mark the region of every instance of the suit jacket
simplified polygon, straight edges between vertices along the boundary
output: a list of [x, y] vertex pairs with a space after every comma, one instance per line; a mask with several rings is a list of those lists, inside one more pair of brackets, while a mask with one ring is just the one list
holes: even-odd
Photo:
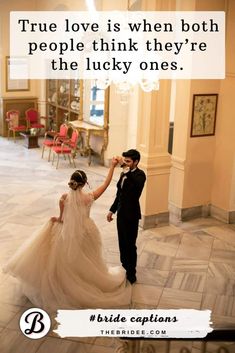
[[[141, 219], [141, 214], [139, 200], [141, 194], [143, 189], [146, 178], [144, 171], [138, 168], [132, 172], [132, 170], [125, 174], [121, 173], [120, 179], [117, 184], [117, 191], [115, 200], [110, 209], [112, 213], [118, 212], [119, 216], [122, 215], [126, 218], [131, 219]], [[126, 177], [121, 188], [122, 178], [126, 176]]]

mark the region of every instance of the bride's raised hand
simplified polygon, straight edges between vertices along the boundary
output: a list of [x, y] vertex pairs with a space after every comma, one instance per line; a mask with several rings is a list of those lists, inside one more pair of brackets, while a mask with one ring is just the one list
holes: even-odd
[[107, 188], [109, 185], [112, 179], [113, 174], [114, 170], [118, 163], [118, 161], [117, 157], [113, 157], [111, 161], [111, 163], [108, 174], [105, 180], [97, 189], [93, 191], [93, 195], [95, 200], [99, 198]]
[[112, 159], [111, 164], [113, 167], [116, 167], [119, 162], [118, 158], [116, 157], [118, 156], [114, 156]]

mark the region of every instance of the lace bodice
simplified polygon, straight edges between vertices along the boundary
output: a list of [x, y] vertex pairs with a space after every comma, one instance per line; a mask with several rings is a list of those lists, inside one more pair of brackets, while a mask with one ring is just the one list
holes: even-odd
[[94, 198], [93, 192], [88, 193], [84, 193], [81, 189], [77, 189], [76, 191], [72, 190], [69, 192], [67, 197], [65, 201], [65, 210], [67, 209], [68, 212], [73, 213], [75, 217], [79, 217], [79, 215], [86, 218], [90, 216], [90, 211]]

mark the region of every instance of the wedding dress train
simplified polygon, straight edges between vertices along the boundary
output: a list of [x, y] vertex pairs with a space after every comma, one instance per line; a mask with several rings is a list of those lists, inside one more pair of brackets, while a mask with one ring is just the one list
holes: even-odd
[[75, 191], [71, 190], [68, 194], [64, 206], [63, 223], [48, 221], [40, 232], [26, 241], [23, 245], [4, 267], [4, 272], [8, 272], [19, 280], [24, 293], [34, 305], [47, 309], [55, 310], [59, 309], [100, 308], [117, 308], [131, 303], [131, 285], [126, 283], [125, 272], [122, 267], [108, 268], [102, 256], [102, 244], [99, 231], [94, 222], [90, 217], [90, 208], [93, 202], [93, 194], [84, 194], [80, 188]]

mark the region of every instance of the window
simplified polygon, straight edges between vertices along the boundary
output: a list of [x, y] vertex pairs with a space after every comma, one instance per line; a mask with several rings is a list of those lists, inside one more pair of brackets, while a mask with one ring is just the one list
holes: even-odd
[[102, 126], [104, 125], [105, 99], [105, 90], [101, 88], [97, 87], [96, 80], [85, 80], [84, 83], [84, 121], [97, 125]]

